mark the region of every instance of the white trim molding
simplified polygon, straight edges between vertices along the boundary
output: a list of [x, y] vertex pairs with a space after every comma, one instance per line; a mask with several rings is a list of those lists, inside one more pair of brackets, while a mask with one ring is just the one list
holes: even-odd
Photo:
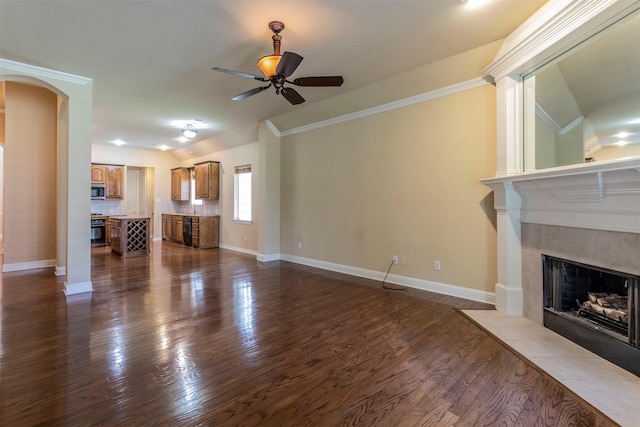
[[57, 276], [61, 276], [66, 275], [66, 266], [57, 266], [56, 264], [54, 274]]
[[73, 283], [68, 283], [66, 280], [64, 283], [64, 292], [66, 296], [74, 295], [91, 292], [93, 291], [92, 285], [92, 281]]
[[251, 255], [257, 256], [258, 252], [253, 250], [237, 247], [223, 244], [219, 244], [219, 247], [223, 249], [229, 250], [246, 254]]
[[18, 263], [5, 263], [2, 268], [2, 272], [10, 272], [27, 270], [45, 268], [54, 267], [56, 263], [55, 258], [50, 260], [43, 260], [26, 262]]
[[484, 71], [497, 81], [509, 75], [520, 75], [530, 71], [536, 66], [544, 63], [590, 37], [628, 14], [640, 8], [640, 0], [550, 0], [509, 36], [505, 40], [495, 60]]
[[617, 160], [580, 164], [525, 173], [519, 175], [486, 179], [481, 182], [495, 190], [506, 183], [510, 183], [523, 200], [520, 212], [522, 222], [531, 223], [623, 232], [640, 233], [640, 157], [623, 160]]
[[[389, 274], [386, 279], [386, 283], [409, 287], [445, 295], [491, 304], [495, 304], [495, 294], [490, 292], [483, 291], [447, 284], [419, 279], [393, 274]], [[290, 255], [281, 254], [281, 260], [337, 272], [349, 275], [380, 281], [384, 280], [385, 273], [383, 272], [329, 262]]]
[[481, 77], [473, 79], [428, 92], [385, 104], [326, 120], [306, 125], [280, 132], [281, 137], [287, 136], [305, 132], [320, 128], [337, 124], [393, 110], [446, 96], [473, 89], [487, 85], [492, 83]]
[[89, 78], [53, 70], [35, 66], [1, 58], [0, 59], [0, 68], [26, 74], [33, 76], [54, 79], [74, 84], [83, 85], [88, 85], [92, 83], [93, 79]]

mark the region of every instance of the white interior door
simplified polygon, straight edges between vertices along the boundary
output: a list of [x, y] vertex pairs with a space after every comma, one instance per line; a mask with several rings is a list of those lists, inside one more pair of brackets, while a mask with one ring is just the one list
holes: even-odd
[[140, 170], [132, 168], [127, 168], [126, 209], [126, 214], [132, 216], [142, 215], [140, 207]]

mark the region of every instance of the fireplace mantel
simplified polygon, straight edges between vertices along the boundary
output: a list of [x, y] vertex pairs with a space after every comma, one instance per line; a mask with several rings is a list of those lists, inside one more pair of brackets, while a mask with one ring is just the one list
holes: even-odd
[[[619, 234], [623, 244], [601, 248], [602, 258], [609, 264], [608, 252], [618, 252], [618, 248], [631, 248], [631, 257], [637, 255], [640, 244], [640, 158], [598, 162], [533, 171], [531, 150], [524, 145], [524, 74], [560, 55], [577, 44], [598, 33], [621, 18], [640, 9], [640, 0], [619, 1], [613, 0], [549, 0], [545, 5], [505, 40], [496, 58], [484, 71], [495, 79], [496, 85], [497, 117], [497, 161], [495, 177], [482, 180], [484, 184], [493, 189], [497, 221], [498, 279], [495, 288], [496, 309], [508, 315], [525, 316], [537, 321], [541, 321], [541, 305], [534, 301], [541, 291], [532, 291], [529, 283], [523, 283], [523, 270], [540, 271], [539, 266], [528, 265], [531, 257], [525, 256], [523, 261], [522, 230], [541, 227], [562, 229], [573, 244], [597, 237], [613, 241], [608, 233]], [[631, 270], [639, 268], [634, 260]], [[625, 250], [621, 258], [629, 256]], [[563, 247], [569, 243], [563, 239]]]
[[497, 193], [503, 192], [507, 188], [511, 188], [518, 194], [520, 201], [520, 222], [625, 232], [640, 233], [640, 158], [621, 160], [597, 162], [548, 169], [507, 176], [484, 179], [482, 183], [490, 187]]

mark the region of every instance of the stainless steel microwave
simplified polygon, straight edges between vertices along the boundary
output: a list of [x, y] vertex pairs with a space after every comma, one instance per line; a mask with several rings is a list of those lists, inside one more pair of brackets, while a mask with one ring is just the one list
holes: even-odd
[[92, 184], [91, 187], [91, 199], [94, 200], [104, 200], [105, 198], [105, 186], [102, 184]]

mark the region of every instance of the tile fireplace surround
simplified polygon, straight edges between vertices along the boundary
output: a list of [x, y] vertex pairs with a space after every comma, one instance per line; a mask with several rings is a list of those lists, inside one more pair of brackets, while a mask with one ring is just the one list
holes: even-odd
[[637, 275], [640, 275], [640, 234], [636, 233], [620, 232], [538, 224], [522, 223], [521, 234], [522, 264], [523, 315], [537, 323], [542, 324], [543, 309], [542, 268], [541, 254], [545, 254], [586, 264]]

